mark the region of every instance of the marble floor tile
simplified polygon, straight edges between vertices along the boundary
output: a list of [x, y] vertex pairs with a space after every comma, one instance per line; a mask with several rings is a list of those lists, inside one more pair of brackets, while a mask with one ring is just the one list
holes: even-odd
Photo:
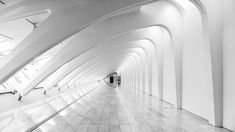
[[186, 111], [177, 109], [171, 105], [165, 102], [160, 101], [153, 97], [145, 95], [146, 94], [136, 91], [128, 91], [128, 88], [113, 88], [107, 85], [103, 85], [105, 86], [99, 87], [79, 100], [39, 127], [35, 131], [45, 132], [49, 131], [56, 132], [60, 131], [73, 132], [229, 132], [228, 130], [220, 128], [216, 128], [208, 124], [207, 121], [201, 118]]

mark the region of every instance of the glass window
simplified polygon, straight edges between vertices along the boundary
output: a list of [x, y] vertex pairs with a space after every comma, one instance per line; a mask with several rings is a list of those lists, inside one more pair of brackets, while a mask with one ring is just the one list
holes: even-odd
[[[51, 14], [48, 12], [43, 12], [36, 15], [32, 15], [28, 17], [18, 19], [0, 24], [0, 66], [4, 64], [5, 60], [5, 56], [6, 56], [22, 41], [37, 27], [40, 26], [41, 23], [46, 20], [46, 18]], [[41, 67], [49, 58], [47, 60], [43, 58], [41, 59], [40, 57], [40, 60], [35, 60], [19, 71], [13, 76], [7, 80], [4, 84], [0, 84], [0, 89], [18, 90], [19, 89], [26, 83], [27, 83], [30, 78], [31, 77], [36, 73], [37, 69]]]

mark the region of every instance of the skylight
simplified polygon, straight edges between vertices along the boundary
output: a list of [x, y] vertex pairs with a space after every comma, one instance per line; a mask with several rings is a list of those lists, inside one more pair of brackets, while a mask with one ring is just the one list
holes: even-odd
[[[7, 56], [11, 51], [13, 49], [22, 41], [36, 28], [40, 26], [46, 19], [50, 14], [48, 12], [44, 12], [42, 13], [38, 13], [35, 15], [30, 15], [30, 16], [14, 20], [2, 23], [0, 23], [0, 65], [3, 64], [5, 56]], [[56, 50], [51, 51], [50, 49], [49, 52], [47, 52], [34, 60], [29, 64], [27, 65], [13, 76], [7, 81], [4, 83], [0, 85], [0, 92], [6, 89], [10, 91], [15, 90], [17, 90], [22, 87], [24, 83], [26, 83], [29, 79], [31, 77], [41, 68], [43, 64], [44, 64], [49, 60], [51, 56]], [[4, 2], [10, 2], [13, 0], [4, 0], [6, 1], [1, 1]], [[55, 46], [58, 48], [54, 48], [58, 50], [60, 46]]]
[[0, 64], [1, 66], [1, 62], [4, 61], [5, 56], [9, 54], [12, 49], [14, 48], [31, 33], [36, 27], [40, 26], [40, 24], [44, 22], [49, 15], [49, 13], [47, 13], [43, 12], [43, 13], [35, 15], [31, 15], [31, 16], [18, 19], [15, 20], [2, 23], [0, 23], [0, 60], [1, 58]]

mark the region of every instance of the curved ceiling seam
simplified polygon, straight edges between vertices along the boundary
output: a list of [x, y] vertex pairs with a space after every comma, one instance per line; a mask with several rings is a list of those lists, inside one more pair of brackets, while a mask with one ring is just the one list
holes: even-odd
[[197, 8], [200, 13], [202, 17], [207, 18], [207, 12], [205, 7], [202, 3], [201, 0], [187, 0], [191, 2], [192, 2], [193, 5]]

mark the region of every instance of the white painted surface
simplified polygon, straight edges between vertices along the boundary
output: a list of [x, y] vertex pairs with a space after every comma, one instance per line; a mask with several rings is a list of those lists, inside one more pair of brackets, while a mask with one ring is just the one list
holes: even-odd
[[224, 57], [223, 58], [224, 78], [224, 82], [223, 101], [223, 125], [231, 130], [235, 131], [235, 58], [235, 35], [234, 37], [235, 31], [235, 1], [231, 0], [225, 0], [227, 1], [223, 1], [223, 20], [224, 18], [223, 25], [223, 53]]
[[[62, 83], [66, 84], [71, 81], [71, 85], [77, 84], [82, 87], [92, 81], [101, 77], [122, 67], [120, 71], [123, 76], [123, 83], [129, 87], [134, 91], [138, 88], [142, 90], [146, 93], [160, 98], [180, 108], [182, 102], [182, 108], [197, 115], [208, 120], [210, 124], [217, 126], [223, 126], [235, 131], [235, 106], [234, 102], [235, 98], [235, 79], [235, 63], [234, 59], [235, 55], [235, 36], [235, 3], [231, 0], [197, 1], [196, 6], [186, 1], [176, 0], [174, 1], [158, 1], [113, 15], [112, 18], [106, 19], [95, 25], [90, 26], [79, 32], [80, 34], [53, 59], [46, 64], [40, 75], [36, 76], [32, 80], [28, 86], [24, 88], [26, 94], [36, 85], [46, 78], [56, 70], [67, 64], [69, 69], [64, 68], [65, 74], [58, 74], [62, 77], [57, 80], [60, 80], [72, 71], [78, 68], [77, 72], [70, 79]], [[0, 80], [4, 80], [10, 76], [44, 51], [51, 47], [88, 24], [97, 20], [110, 13], [144, 1], [146, 0], [128, 0], [124, 1], [120, 0], [102, 1], [89, 0], [71, 1], [67, 2], [60, 0], [56, 3], [52, 1], [33, 1], [21, 1], [11, 6], [1, 9], [0, 22], [3, 22], [47, 9], [51, 11], [51, 17], [17, 46], [13, 50], [13, 52], [6, 56], [6, 60], [1, 67], [0, 72]], [[141, 52], [137, 50], [129, 50], [128, 46], [121, 50], [115, 50], [107, 57], [101, 58], [91, 61], [91, 57], [96, 55], [88, 53], [90, 47], [106, 42], [112, 45], [126, 41], [126, 45], [131, 45], [130, 40], [143, 39], [142, 37], [152, 40], [157, 48], [155, 52], [156, 56], [150, 59], [150, 55], [148, 54], [137, 56], [133, 55]], [[162, 27], [163, 33], [168, 31], [170, 38], [164, 38], [164, 35], [154, 35], [145, 30], [137, 31], [142, 27], [157, 25]], [[108, 53], [110, 49], [104, 48], [101, 50], [96, 49], [94, 51]], [[152, 69], [150, 61], [155, 59], [156, 63]], [[35, 94], [31, 93], [23, 98], [26, 100]], [[153, 54], [148, 47], [142, 47], [149, 53]], [[125, 36], [118, 39], [113, 39], [121, 34]], [[76, 58], [79, 54], [83, 54], [83, 58]], [[163, 58], [162, 62], [158, 57], [159, 53]], [[83, 66], [79, 65], [85, 62], [90, 62]], [[42, 96], [35, 93], [36, 98]], [[164, 43], [164, 41], [169, 41], [169, 43]], [[158, 49], [163, 50], [158, 53]], [[75, 64], [75, 60], [80, 62]], [[16, 105], [13, 100], [12, 105]], [[77, 8], [81, 6], [85, 8]], [[125, 32], [133, 32], [130, 34]], [[58, 82], [56, 80], [53, 85]]]
[[207, 46], [204, 42], [202, 25], [200, 12], [197, 11], [196, 7], [195, 7], [191, 4], [187, 6], [190, 11], [190, 12], [183, 13], [185, 17], [184, 22], [184, 33], [183, 31], [184, 36], [182, 53], [183, 55], [182, 65], [183, 69], [182, 73], [183, 79], [182, 92], [182, 108], [206, 119], [208, 119], [209, 115], [208, 101], [209, 99], [208, 93], [210, 86], [209, 84], [210, 76], [207, 75], [210, 66], [206, 62], [208, 57], [206, 53]]
[[172, 104], [176, 106], [176, 92], [175, 75], [175, 69], [174, 58], [172, 48], [170, 45], [166, 45], [164, 46], [163, 61], [163, 100]]

